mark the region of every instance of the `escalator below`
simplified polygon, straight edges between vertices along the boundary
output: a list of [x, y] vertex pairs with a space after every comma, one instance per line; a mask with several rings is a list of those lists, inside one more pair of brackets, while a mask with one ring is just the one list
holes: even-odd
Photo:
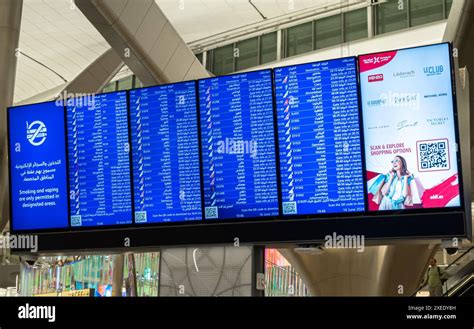
[[474, 297], [474, 247], [472, 247], [465, 252], [446, 267], [446, 271], [449, 275], [449, 278], [445, 285], [444, 290], [444, 296], [453, 297], [469, 296]]
[[447, 291], [444, 295], [450, 297], [474, 297], [474, 273], [472, 273], [464, 278], [460, 283], [451, 289]]
[[[448, 297], [474, 297], [474, 247], [471, 247], [447, 266], [443, 270], [447, 273], [448, 277], [447, 281], [443, 284], [443, 296]], [[424, 296], [429, 296], [428, 289], [425, 285], [414, 294], [419, 297]]]
[[444, 296], [453, 297], [474, 297], [474, 247], [472, 247], [464, 253], [450, 264], [446, 269], [446, 270], [450, 276], [445, 285]]

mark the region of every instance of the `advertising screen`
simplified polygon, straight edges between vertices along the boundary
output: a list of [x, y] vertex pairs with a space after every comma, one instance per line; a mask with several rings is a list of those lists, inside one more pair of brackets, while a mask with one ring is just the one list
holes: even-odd
[[274, 124], [271, 70], [253, 72], [199, 80], [199, 99], [203, 172], [205, 219], [221, 219], [262, 217], [278, 215], [277, 175], [276, 170]]
[[196, 86], [195, 81], [159, 86], [130, 91], [130, 118], [132, 147], [135, 214], [135, 223], [141, 223], [172, 222], [198, 220], [202, 220], [199, 145], [197, 115]]
[[128, 224], [132, 224], [132, 212], [128, 124], [127, 107], [127, 96], [125, 91], [87, 96], [67, 100], [67, 125], [71, 219], [71, 226], [94, 226]]
[[68, 228], [68, 205], [66, 147], [64, 109], [63, 105], [52, 102], [28, 105], [8, 109], [10, 161], [12, 230], [30, 230]]
[[369, 202], [369, 210], [374, 211], [426, 208], [439, 208], [460, 206], [460, 191], [458, 177], [457, 145], [456, 140], [450, 55], [450, 48], [448, 44], [435, 45], [360, 56], [359, 61], [367, 174], [366, 178]]
[[291, 215], [356, 212], [364, 211], [364, 196], [359, 114], [359, 105], [356, 64], [354, 57], [279, 68], [275, 69], [275, 79], [281, 182], [282, 204], [283, 215]]

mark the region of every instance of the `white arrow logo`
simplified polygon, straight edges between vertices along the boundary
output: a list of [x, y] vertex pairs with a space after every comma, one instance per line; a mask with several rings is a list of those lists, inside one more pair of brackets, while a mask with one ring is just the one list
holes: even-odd
[[47, 135], [47, 129], [45, 125], [42, 121], [35, 121], [30, 124], [26, 123], [27, 125], [27, 140], [34, 146], [39, 146], [43, 144], [46, 139]]

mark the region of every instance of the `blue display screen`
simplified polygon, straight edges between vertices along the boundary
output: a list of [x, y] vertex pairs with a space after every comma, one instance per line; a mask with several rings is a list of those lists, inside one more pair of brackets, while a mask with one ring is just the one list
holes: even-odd
[[358, 94], [356, 64], [356, 58], [347, 58], [275, 69], [275, 80], [281, 179], [282, 205], [283, 215], [317, 214], [324, 213], [340, 213], [364, 211], [364, 195], [362, 161], [358, 107]]
[[277, 176], [276, 172], [272, 83], [271, 70], [261, 71], [199, 80], [199, 98], [204, 189], [205, 219], [253, 218], [278, 215]]
[[94, 226], [128, 224], [132, 223], [132, 208], [131, 193], [127, 103], [126, 91], [71, 99], [67, 101], [67, 112], [69, 172], [71, 215], [71, 226]]
[[66, 149], [64, 107], [54, 102], [44, 103], [17, 107], [9, 109], [9, 124], [11, 195], [12, 230], [32, 230], [62, 228], [68, 227], [68, 206]]
[[177, 222], [202, 219], [200, 177], [199, 141], [198, 134], [196, 94], [195, 81], [187, 82], [140, 89], [130, 91], [130, 105], [134, 192], [135, 218], [135, 223]]

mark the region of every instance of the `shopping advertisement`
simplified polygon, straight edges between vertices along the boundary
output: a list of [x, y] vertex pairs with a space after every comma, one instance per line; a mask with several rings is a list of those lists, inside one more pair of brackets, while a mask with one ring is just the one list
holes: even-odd
[[359, 62], [365, 146], [366, 176], [370, 211], [378, 211], [423, 208], [439, 208], [460, 206], [460, 191], [458, 175], [456, 134], [451, 77], [450, 48], [448, 44], [435, 45], [360, 56]]

